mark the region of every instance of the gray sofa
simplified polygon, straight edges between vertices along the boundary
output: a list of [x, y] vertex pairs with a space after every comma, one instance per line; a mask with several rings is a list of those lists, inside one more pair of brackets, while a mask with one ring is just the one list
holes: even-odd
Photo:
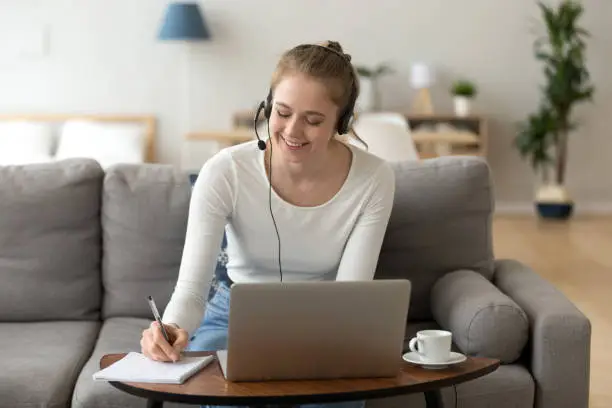
[[[162, 310], [170, 296], [179, 266], [187, 218], [191, 187], [187, 176], [166, 165], [117, 165], [104, 173], [94, 160], [72, 160], [19, 167], [0, 167], [0, 407], [145, 407], [145, 401], [117, 390], [107, 384], [91, 381], [103, 354], [139, 350], [140, 333], [151, 321], [145, 295], [153, 294]], [[491, 227], [493, 207], [489, 167], [478, 158], [458, 157], [394, 164], [397, 174], [397, 194], [376, 277], [380, 279], [404, 277], [413, 281], [413, 291], [405, 343], [421, 328], [442, 327], [453, 330], [456, 349], [468, 354], [500, 358], [503, 364], [497, 371], [481, 378], [456, 387], [460, 407], [491, 407], [586, 408], [588, 404], [590, 341], [591, 330], [589, 320], [561, 294], [526, 265], [493, 257]], [[424, 407], [422, 394], [367, 401], [369, 407]], [[451, 387], [442, 391], [449, 407], [455, 406], [455, 391]]]

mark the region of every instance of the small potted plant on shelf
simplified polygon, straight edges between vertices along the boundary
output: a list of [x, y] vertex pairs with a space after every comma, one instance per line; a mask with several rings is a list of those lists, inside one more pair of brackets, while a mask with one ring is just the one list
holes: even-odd
[[365, 111], [376, 111], [380, 109], [381, 102], [380, 93], [378, 85], [378, 79], [385, 74], [392, 73], [393, 71], [388, 64], [381, 64], [372, 68], [361, 65], [355, 66], [355, 69], [360, 78], [360, 92], [357, 103], [359, 109]]
[[536, 208], [541, 218], [566, 219], [571, 217], [574, 204], [565, 185], [566, 168], [568, 159], [568, 138], [577, 128], [577, 124], [572, 119], [572, 111], [576, 104], [592, 99], [594, 88], [590, 82], [590, 76], [585, 63], [586, 37], [590, 36], [586, 30], [578, 25], [578, 20], [584, 11], [582, 5], [576, 1], [562, 0], [556, 8], [538, 2], [546, 29], [546, 35], [535, 42], [535, 58], [543, 63], [545, 82], [542, 88], [541, 100], [538, 109], [519, 124], [518, 132], [514, 139], [514, 145], [523, 159], [528, 160], [541, 184], [536, 189]]
[[455, 115], [463, 117], [468, 116], [471, 110], [471, 100], [476, 97], [477, 91], [475, 84], [471, 81], [465, 79], [461, 79], [454, 82], [451, 88], [451, 92], [453, 96], [454, 107]]

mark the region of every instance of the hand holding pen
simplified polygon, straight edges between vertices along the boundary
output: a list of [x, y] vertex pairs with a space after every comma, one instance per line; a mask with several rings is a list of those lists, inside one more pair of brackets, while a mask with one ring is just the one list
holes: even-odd
[[180, 354], [187, 344], [188, 336], [186, 331], [173, 324], [163, 324], [159, 312], [153, 299], [150, 295], [147, 299], [149, 303], [154, 319], [149, 328], [143, 331], [140, 344], [141, 344], [142, 353], [147, 357], [157, 361], [171, 361], [175, 362], [180, 360]]

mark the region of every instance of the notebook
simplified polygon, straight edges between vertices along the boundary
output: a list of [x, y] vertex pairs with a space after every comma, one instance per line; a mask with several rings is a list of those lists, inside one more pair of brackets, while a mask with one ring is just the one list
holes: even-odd
[[213, 360], [214, 356], [210, 355], [209, 356], [189, 357], [183, 356], [178, 362], [161, 362], [152, 360], [140, 353], [134, 352], [130, 352], [120, 360], [105, 368], [93, 374], [93, 380], [104, 381], [137, 382], [149, 383], [182, 384], [189, 378], [207, 365]]

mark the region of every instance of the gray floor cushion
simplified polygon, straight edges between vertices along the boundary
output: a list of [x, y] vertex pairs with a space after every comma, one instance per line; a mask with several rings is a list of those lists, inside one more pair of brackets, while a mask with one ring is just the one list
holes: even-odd
[[[150, 320], [139, 318], [114, 317], [106, 320], [103, 325], [96, 345], [91, 358], [86, 364], [77, 381], [72, 402], [72, 407], [77, 408], [115, 408], [146, 407], [146, 399], [130, 395], [117, 389], [105, 382], [93, 381], [92, 376], [99, 368], [99, 361], [104, 354], [115, 353], [120, 353], [132, 351], [140, 352], [140, 340], [142, 331], [149, 326]], [[180, 407], [184, 408], [189, 405], [165, 403], [163, 408]]]
[[59, 321], [52, 322], [0, 323], [0, 396], [0, 407], [22, 408], [29, 407], [65, 408], [70, 406], [73, 387], [79, 373], [92, 351], [99, 328], [100, 323], [83, 321], [73, 322]]

